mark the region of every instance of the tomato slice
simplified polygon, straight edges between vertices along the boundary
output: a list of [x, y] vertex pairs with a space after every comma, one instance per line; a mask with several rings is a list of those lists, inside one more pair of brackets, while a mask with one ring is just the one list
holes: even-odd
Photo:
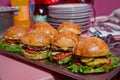
[[37, 54], [39, 52], [35, 51], [34, 51], [27, 49], [25, 51], [31, 54]]
[[75, 62], [76, 65], [80, 66], [82, 64], [79, 62]]
[[52, 58], [56, 60], [60, 60], [65, 58], [71, 55], [69, 54], [71, 53], [62, 53], [55, 56], [52, 56]]
[[109, 66], [111, 62], [111, 58], [108, 58], [107, 63], [103, 65], [105, 66]]

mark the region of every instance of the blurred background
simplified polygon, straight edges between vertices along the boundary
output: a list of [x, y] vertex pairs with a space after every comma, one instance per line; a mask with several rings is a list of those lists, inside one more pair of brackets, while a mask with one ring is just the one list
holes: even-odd
[[[94, 2], [94, 6], [96, 10], [96, 15], [99, 16], [104, 15], [108, 15], [114, 10], [118, 8], [120, 8], [120, 0], [94, 0], [95, 4]], [[0, 6], [10, 6], [10, 0], [0, 0]], [[31, 0], [31, 4], [35, 3], [33, 1], [35, 0]]]

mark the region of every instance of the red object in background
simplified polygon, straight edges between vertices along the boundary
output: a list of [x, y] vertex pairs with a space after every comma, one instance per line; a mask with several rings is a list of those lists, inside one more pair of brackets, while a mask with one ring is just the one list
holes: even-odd
[[35, 4], [44, 4], [45, 2], [45, 0], [34, 0]]
[[35, 4], [34, 7], [33, 16], [33, 20], [36, 21], [47, 21], [47, 16], [48, 10], [48, 6], [49, 5], [45, 4], [45, 0], [34, 0]]
[[45, 4], [51, 4], [49, 5], [54, 4], [60, 4], [61, 2], [61, 0], [45, 0]]
[[48, 6], [51, 5], [56, 4], [60, 4], [61, 2], [61, 0], [34, 0], [35, 4], [34, 7], [33, 16], [33, 20], [36, 21], [47, 21], [48, 11]]
[[[47, 10], [48, 5], [56, 4], [60, 4], [61, 2], [61, 0], [34, 0], [35, 4], [35, 8], [33, 14], [36, 15], [46, 15], [48, 12], [48, 8]], [[40, 11], [41, 10], [43, 11]]]
[[[48, 8], [48, 5], [56, 4], [60, 4], [61, 2], [61, 0], [34, 0], [35, 4], [35, 6], [34, 13], [32, 14], [37, 15], [46, 15], [48, 11], [47, 6]], [[44, 11], [42, 11], [40, 13], [40, 9]]]
[[60, 4], [61, 2], [61, 0], [34, 0], [35, 2], [35, 4]]
[[47, 5], [46, 5], [42, 3], [40, 4], [35, 4], [35, 6], [33, 14], [36, 15], [46, 15], [47, 13]]
[[64, 0], [64, 3], [80, 3], [80, 0]]

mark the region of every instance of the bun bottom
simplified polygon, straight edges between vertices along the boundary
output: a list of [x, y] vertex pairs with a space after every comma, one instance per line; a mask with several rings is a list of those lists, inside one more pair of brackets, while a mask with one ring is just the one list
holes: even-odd
[[98, 70], [92, 69], [88, 72], [86, 73], [91, 74], [100, 73], [104, 73], [106, 71], [102, 70]]
[[39, 55], [42, 53], [35, 54], [31, 54], [27, 52], [24, 52], [23, 55], [24, 57], [30, 59], [35, 60], [44, 59], [48, 57], [44, 55]]

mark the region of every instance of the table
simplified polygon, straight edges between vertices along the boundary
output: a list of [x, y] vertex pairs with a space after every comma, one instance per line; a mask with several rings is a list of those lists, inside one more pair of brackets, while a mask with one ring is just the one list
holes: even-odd
[[0, 80], [55, 80], [53, 76], [49, 73], [46, 72], [33, 67], [29, 66], [25, 64], [10, 58], [2, 55], [0, 55]]

